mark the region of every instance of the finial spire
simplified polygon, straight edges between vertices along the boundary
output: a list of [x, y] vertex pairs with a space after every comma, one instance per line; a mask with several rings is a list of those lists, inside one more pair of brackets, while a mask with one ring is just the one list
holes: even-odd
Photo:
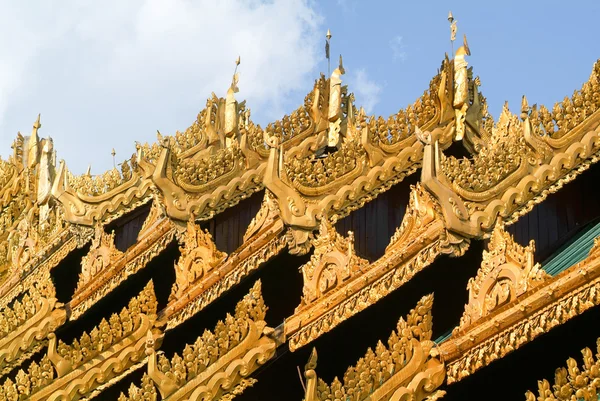
[[530, 109], [529, 106], [528, 101], [525, 95], [522, 96], [521, 110], [521, 114], [520, 116], [522, 120], [525, 120], [529, 114]]
[[332, 74], [331, 73], [330, 68], [330, 40], [332, 36], [330, 31], [328, 28], [326, 35], [326, 39], [325, 52], [328, 63], [328, 75]]
[[450, 10], [447, 18], [450, 25], [450, 30], [451, 36], [450, 35], [452, 55], [453, 53], [454, 55], [453, 44], [454, 40], [456, 39], [457, 27], [457, 22], [454, 18], [451, 11]]
[[113, 160], [113, 167], [116, 168], [116, 164], [115, 160], [116, 152], [114, 148], [113, 148], [111, 152], [111, 153]]
[[33, 128], [36, 134], [38, 129], [41, 128], [41, 124], [40, 120], [41, 118], [41, 114], [42, 113], [38, 114], [36, 121], [34, 123]]
[[241, 62], [241, 58], [239, 55], [235, 61], [236, 67], [235, 65], [234, 73], [232, 79], [232, 83], [230, 87], [230, 91], [231, 89], [236, 94], [239, 90], [237, 86], [238, 80], [239, 80], [239, 76], [237, 72], [238, 66], [239, 66]]

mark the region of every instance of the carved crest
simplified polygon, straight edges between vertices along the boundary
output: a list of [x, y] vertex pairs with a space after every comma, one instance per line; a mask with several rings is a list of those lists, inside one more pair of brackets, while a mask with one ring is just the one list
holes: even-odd
[[193, 343], [185, 346], [181, 355], [176, 353], [170, 360], [163, 354], [157, 355], [151, 340], [147, 345], [148, 372], [142, 380], [142, 389], [132, 384], [127, 395], [122, 394], [118, 401], [146, 401], [150, 395], [154, 400], [160, 392], [161, 400], [170, 401], [231, 399], [227, 396], [239, 394], [256, 380], [248, 376], [275, 355], [276, 341], [269, 336], [273, 330], [267, 326], [264, 320], [267, 309], [261, 294], [261, 284], [258, 280], [249, 292], [236, 306], [234, 315], [227, 314], [224, 320], [219, 321], [213, 331], [207, 330]]
[[364, 400], [377, 401], [388, 400], [392, 401], [409, 400], [418, 401], [436, 398], [444, 394], [437, 388], [442, 385], [445, 375], [445, 368], [431, 339], [432, 320], [431, 311], [434, 295], [428, 295], [421, 299], [405, 320], [401, 318], [398, 323], [397, 330], [390, 335], [387, 347], [380, 341], [374, 350], [368, 349], [366, 355], [346, 371], [342, 381], [336, 377], [330, 386], [316, 375], [317, 356], [316, 351], [313, 351], [305, 368], [305, 376], [307, 380], [305, 401], [345, 401], [350, 399], [358, 401]]
[[329, 222], [327, 218], [322, 218], [320, 224], [319, 233], [313, 241], [315, 249], [310, 261], [301, 267], [304, 281], [303, 294], [303, 301], [300, 307], [313, 302], [349, 278], [355, 273], [368, 266], [369, 262], [357, 256], [354, 249], [354, 234], [350, 230], [347, 237], [341, 236]]
[[469, 301], [462, 316], [458, 330], [462, 330], [476, 321], [490, 314], [495, 310], [512, 301], [529, 290], [539, 285], [550, 276], [544, 271], [538, 263], [534, 263], [535, 244], [533, 239], [526, 248], [516, 243], [511, 235], [505, 231], [503, 223], [499, 221], [493, 230], [487, 250], [483, 252], [483, 260], [476, 277], [469, 280], [467, 287], [469, 291]]
[[121, 257], [124, 254], [116, 248], [114, 241], [115, 236], [114, 231], [110, 234], [105, 233], [101, 225], [97, 224], [95, 228], [95, 232], [90, 251], [87, 255], [83, 257], [81, 262], [82, 268], [79, 278], [77, 289], [79, 290], [114, 261]]
[[207, 230], [203, 231], [200, 226], [194, 223], [193, 216], [188, 222], [186, 230], [182, 236], [183, 245], [180, 249], [181, 255], [178, 261], [175, 265], [176, 277], [176, 281], [173, 287], [170, 298], [172, 300], [178, 298], [184, 290], [200, 278], [210, 273], [212, 269], [221, 263], [227, 256], [227, 254], [218, 250], [212, 239], [211, 235]]
[[144, 222], [140, 231], [137, 236], [138, 240], [145, 237], [154, 227], [157, 222], [163, 219], [166, 215], [163, 208], [155, 197], [152, 202], [151, 208], [149, 213]]
[[275, 220], [279, 214], [279, 209], [277, 200], [271, 192], [267, 189], [265, 189], [265, 194], [261, 206], [256, 216], [252, 219], [244, 236], [244, 242], [248, 241], [253, 235], [259, 232]]
[[415, 186], [411, 186], [411, 191], [407, 211], [400, 226], [396, 230], [392, 237], [388, 246], [386, 252], [392, 248], [401, 245], [403, 246], [415, 237], [419, 232], [440, 215], [438, 203], [433, 198], [418, 182]]

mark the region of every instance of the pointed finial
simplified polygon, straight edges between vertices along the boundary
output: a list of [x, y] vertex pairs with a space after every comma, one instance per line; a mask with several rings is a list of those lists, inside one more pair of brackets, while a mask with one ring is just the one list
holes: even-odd
[[113, 158], [113, 167], [116, 168], [116, 164], [115, 160], [116, 152], [114, 148], [113, 148], [111, 152], [111, 154]]
[[232, 83], [230, 87], [230, 90], [233, 90], [233, 92], [237, 93], [239, 90], [237, 86], [238, 81], [239, 77], [237, 73], [238, 66], [240, 65], [241, 59], [239, 55], [235, 62], [236, 66], [234, 70], [234, 73], [232, 79]]
[[[454, 18], [451, 12], [451, 10], [448, 15], [448, 20], [450, 24], [451, 38], [450, 37], [452, 44], [456, 38], [457, 28], [457, 22]], [[453, 48], [452, 51], [453, 53]]]
[[40, 127], [41, 129], [41, 124], [40, 120], [41, 118], [41, 114], [42, 113], [38, 114], [36, 121], [34, 123], [33, 127], [36, 132]]
[[91, 177], [91, 164], [89, 164], [87, 169], [86, 174], [89, 177]]
[[524, 94], [522, 98], [521, 109], [521, 119], [524, 120], [526, 119], [529, 113], [530, 107], [529, 109], [528, 101], [525, 95]]
[[326, 35], [327, 40], [330, 40], [332, 36], [330, 31], [328, 28]]

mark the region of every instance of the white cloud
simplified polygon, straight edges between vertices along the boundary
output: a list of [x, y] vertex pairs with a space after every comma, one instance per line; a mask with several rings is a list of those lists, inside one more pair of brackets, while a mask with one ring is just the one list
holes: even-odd
[[357, 5], [356, 0], [337, 0], [337, 4], [340, 8], [341, 6], [342, 11], [348, 13], [352, 13], [356, 12], [356, 9]]
[[402, 62], [406, 60], [407, 54], [405, 50], [406, 46], [404, 45], [402, 36], [397, 36], [390, 40], [389, 44], [392, 51], [392, 58], [394, 62], [398, 61], [402, 61]]
[[[308, 0], [169, 0], [90, 0], [74, 1], [22, 2], [0, 1], [0, 152], [6, 157], [18, 129], [27, 135], [38, 111], [42, 113], [42, 136], [52, 135], [60, 158], [64, 158], [72, 170], [81, 173], [91, 161], [95, 174], [112, 166], [110, 151], [114, 146], [119, 160], [130, 156], [134, 149], [134, 141], [153, 141], [157, 129], [166, 134], [188, 127], [213, 91], [222, 97], [230, 84], [235, 58], [241, 55], [239, 100], [246, 99], [255, 119], [264, 121], [280, 117], [297, 106], [312, 87], [316, 64], [321, 52], [321, 19]], [[290, 96], [299, 91], [293, 104], [288, 104]]]
[[373, 80], [369, 78], [367, 71], [363, 68], [356, 70], [355, 74], [352, 74], [349, 80], [349, 90], [355, 93], [356, 101], [356, 105], [364, 107], [366, 113], [368, 114], [372, 112], [376, 104], [380, 101], [380, 97], [383, 87]]

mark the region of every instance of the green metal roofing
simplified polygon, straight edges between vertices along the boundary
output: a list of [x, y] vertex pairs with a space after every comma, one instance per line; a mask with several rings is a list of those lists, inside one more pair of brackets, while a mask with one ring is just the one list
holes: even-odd
[[435, 343], [439, 345], [440, 344], [450, 338], [452, 334], [452, 329], [443, 334], [441, 336], [434, 340]]
[[[542, 267], [549, 275], [554, 276], [585, 259], [587, 257], [596, 237], [600, 236], [600, 223], [591, 223], [588, 227], [583, 229], [564, 245], [555, 252], [543, 263]], [[452, 329], [433, 341], [438, 345], [449, 339], [452, 335]]]
[[600, 223], [591, 224], [589, 228], [583, 230], [557, 251], [549, 258], [544, 263], [542, 267], [546, 272], [552, 276], [556, 275], [568, 268], [584, 260], [587, 256], [594, 243], [594, 239], [600, 235]]

